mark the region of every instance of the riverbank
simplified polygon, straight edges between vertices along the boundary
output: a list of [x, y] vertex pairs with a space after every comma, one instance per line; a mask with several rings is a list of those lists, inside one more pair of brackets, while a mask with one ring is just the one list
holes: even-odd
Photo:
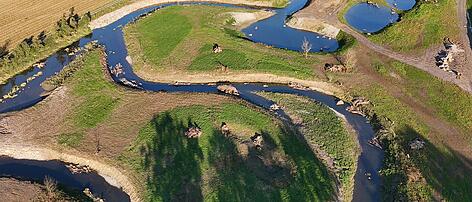
[[357, 167], [357, 163], [360, 152], [360, 148], [356, 132], [348, 122], [345, 116], [331, 108], [327, 107], [320, 103], [298, 96], [286, 94], [262, 92], [257, 94], [272, 100], [279, 105], [290, 117], [296, 128], [301, 131], [302, 136], [308, 143], [319, 159], [322, 160], [326, 167], [336, 175], [338, 187], [339, 197], [343, 201], [352, 201], [354, 185], [354, 177]]
[[[239, 9], [225, 8], [218, 8], [206, 6], [193, 6], [191, 7], [171, 7], [163, 9], [134, 24], [127, 26], [124, 30], [129, 55], [133, 65], [133, 71], [142, 78], [149, 81], [168, 83], [212, 83], [221, 81], [238, 82], [242, 83], [247, 82], [282, 83], [296, 82], [326, 94], [342, 96], [342, 90], [317, 78], [320, 74], [325, 63], [337, 63], [335, 59], [327, 55], [311, 54], [305, 59], [301, 53], [271, 48], [239, 38], [238, 27], [231, 22], [233, 12], [246, 13]], [[217, 43], [223, 50], [219, 53], [212, 53], [212, 43]], [[167, 36], [172, 36], [174, 40], [169, 40]], [[159, 27], [168, 27], [165, 29], [155, 29]], [[146, 44], [154, 44], [150, 46]]]
[[[110, 13], [104, 15], [92, 21], [89, 26], [92, 29], [100, 28], [110, 24], [133, 12], [140, 9], [154, 5], [159, 4], [179, 2], [188, 2], [188, 0], [143, 0], [138, 2], [137, 2], [123, 7]], [[284, 7], [287, 3], [283, 1], [261, 1], [239, 0], [214, 0], [210, 1], [206, 0], [195, 0], [191, 2], [212, 2], [232, 4], [239, 5], [243, 5], [261, 7]]]
[[76, 154], [72, 155], [64, 151], [57, 151], [33, 145], [4, 143], [3, 141], [0, 145], [2, 149], [0, 151], [0, 155], [11, 157], [16, 159], [37, 160], [45, 161], [50, 160], [58, 160], [70, 163], [89, 166], [90, 168], [94, 170], [108, 182], [111, 185], [119, 188], [124, 190], [130, 197], [133, 202], [137, 201], [141, 201], [137, 190], [132, 183], [129, 178], [118, 169], [112, 166], [106, 164], [94, 159], [89, 156], [85, 156], [81, 157]]
[[[157, 113], [180, 106], [199, 105], [212, 105], [231, 101], [228, 97], [214, 95], [200, 94], [180, 94], [150, 93], [129, 91], [113, 83], [105, 75], [105, 71], [99, 61], [98, 51], [88, 53], [84, 60], [84, 65], [74, 73], [73, 77], [66, 80], [62, 87], [55, 90], [44, 100], [33, 107], [16, 112], [0, 115], [0, 127], [5, 134], [0, 137], [0, 154], [20, 159], [49, 160], [55, 159], [89, 166], [105, 178], [109, 183], [123, 188], [130, 196], [133, 201], [141, 201], [143, 184], [126, 167], [116, 162], [116, 158], [125, 150], [137, 135], [141, 126], [148, 121]], [[99, 144], [100, 153], [97, 153], [97, 144]], [[114, 104], [110, 106], [110, 98]], [[76, 138], [76, 134], [80, 134], [80, 138]], [[37, 120], [31, 124], [30, 120]]]
[[[250, 131], [257, 127], [262, 130], [276, 127], [266, 126], [268, 116], [242, 106], [242, 102], [223, 96], [203, 94], [151, 93], [129, 91], [112, 83], [105, 77], [96, 52], [89, 52], [84, 61], [84, 66], [76, 70], [74, 74], [65, 81], [64, 85], [56, 90], [47, 98], [33, 107], [19, 112], [13, 112], [6, 115], [0, 120], [0, 126], [7, 131], [5, 135], [0, 137], [1, 154], [21, 159], [47, 160], [58, 159], [63, 161], [87, 165], [96, 170], [110, 183], [122, 187], [130, 195], [133, 201], [138, 201], [145, 198], [143, 179], [141, 175], [131, 172], [130, 168], [136, 164], [125, 165], [115, 159], [124, 160], [122, 154], [130, 151], [129, 145], [136, 140], [142, 140], [136, 136], [141, 133], [143, 126], [157, 114], [177, 108], [206, 108], [220, 111], [220, 106], [231, 111], [230, 115], [223, 113], [220, 121], [205, 122], [207, 116], [202, 116], [197, 121], [202, 126], [215, 124], [219, 125], [221, 121], [226, 121], [235, 132], [239, 131], [247, 135], [247, 130], [243, 126], [248, 123]], [[307, 150], [297, 147], [297, 157], [304, 156], [311, 161], [312, 170], [324, 170], [323, 165], [316, 162]], [[326, 198], [332, 198], [331, 186], [321, 186], [325, 188], [317, 189], [317, 197]], [[100, 110], [109, 104], [101, 102], [111, 93], [115, 94], [116, 103], [108, 110]], [[299, 189], [291, 187], [288, 194], [292, 197], [302, 197], [311, 198], [314, 191], [310, 191], [305, 195], [295, 195], [293, 190]], [[61, 141], [62, 138], [77, 133], [83, 133], [82, 138], [71, 138], [66, 144]], [[249, 120], [266, 120], [261, 123], [257, 122], [239, 123], [240, 120]], [[249, 115], [234, 119], [241, 111], [245, 111]], [[293, 144], [300, 144], [293, 138], [283, 140]], [[99, 138], [100, 149], [97, 154], [97, 138]], [[208, 110], [202, 110], [200, 114], [206, 114]], [[296, 180], [296, 183], [304, 183], [304, 180]], [[196, 114], [194, 110], [189, 110], [193, 112], [184, 115]], [[321, 184], [317, 180], [309, 183]], [[39, 120], [28, 124], [29, 120]], [[224, 185], [222, 189], [231, 189]], [[277, 130], [270, 134], [278, 134]], [[294, 155], [290, 149], [289, 154]]]

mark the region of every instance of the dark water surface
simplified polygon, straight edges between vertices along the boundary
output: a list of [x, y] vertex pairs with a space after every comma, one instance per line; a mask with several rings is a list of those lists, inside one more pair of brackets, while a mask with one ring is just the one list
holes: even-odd
[[472, 46], [472, 18], [471, 20], [472, 13], [472, 9], [468, 9], [467, 12], [467, 26], [469, 41], [471, 48]]
[[[378, 172], [382, 165], [383, 152], [369, 145], [367, 141], [375, 135], [373, 129], [364, 117], [351, 114], [345, 110], [348, 105], [336, 106], [336, 98], [319, 92], [298, 90], [281, 85], [273, 85], [265, 88], [260, 84], [234, 84], [240, 92], [240, 98], [258, 106], [268, 109], [273, 102], [254, 94], [261, 91], [295, 94], [306, 97], [318, 102], [322, 103], [344, 115], [356, 131], [362, 151], [359, 159], [357, 171], [355, 176], [354, 201], [379, 201], [381, 197], [381, 188], [382, 184]], [[80, 39], [74, 46], [82, 47], [90, 41], [97, 40], [99, 44], [103, 45], [108, 55], [107, 60], [109, 67], [121, 64], [125, 73], [118, 77], [112, 76], [113, 81], [121, 84], [123, 79], [136, 83], [138, 89], [149, 91], [182, 92], [195, 92], [218, 93], [216, 86], [211, 86], [204, 84], [198, 84], [179, 86], [146, 81], [134, 74], [132, 67], [125, 59], [128, 54], [124, 41], [122, 27], [129, 23], [134, 21], [144, 14], [155, 11], [161, 8], [176, 4], [161, 4], [136, 11], [103, 28], [95, 29], [91, 36]], [[275, 10], [277, 14], [270, 18], [257, 22], [243, 31], [247, 34], [253, 33], [250, 39], [256, 42], [260, 42], [280, 48], [285, 48], [297, 51], [304, 37], [312, 41], [315, 50], [323, 48], [324, 52], [336, 50], [338, 43], [334, 40], [325, 39], [314, 33], [283, 27], [285, 18], [300, 9], [306, 4], [308, 0], [292, 0], [287, 8]], [[12, 85], [17, 85], [25, 81], [27, 77], [35, 74], [39, 71], [43, 71], [43, 75], [27, 85], [16, 98], [7, 100], [0, 104], [0, 112], [6, 112], [16, 110], [20, 110], [33, 105], [42, 99], [40, 95], [44, 91], [40, 85], [46, 78], [58, 72], [76, 56], [68, 56], [62, 50], [46, 59], [46, 66], [42, 69], [35, 68], [10, 80], [8, 84], [1, 87], [2, 95], [9, 91]], [[29, 175], [27, 171], [33, 172], [39, 167], [28, 163], [32, 161], [20, 160], [14, 162], [25, 166], [21, 168], [26, 172], [16, 172], [11, 175], [23, 179], [44, 177], [45, 173], [38, 172], [34, 175]], [[105, 198], [117, 196], [122, 197], [124, 193], [117, 193], [106, 188], [111, 185], [106, 184], [96, 185], [95, 189], [99, 190]], [[49, 170], [69, 179], [66, 171], [62, 169]], [[207, 5], [237, 7], [232, 5], [224, 4], [200, 3], [184, 3], [188, 4], [202, 4]], [[9, 168], [8, 164], [1, 164], [9, 161], [0, 159], [0, 169]], [[277, 114], [282, 119], [289, 119], [282, 110], [278, 110]], [[76, 182], [65, 180], [65, 185], [77, 186]], [[364, 173], [372, 173], [372, 180], [368, 180]], [[48, 162], [39, 161], [38, 163], [48, 164]], [[257, 32], [253, 30], [258, 26]], [[98, 179], [89, 179], [93, 181]]]
[[43, 182], [46, 176], [47, 176], [55, 180], [58, 184], [65, 185], [69, 188], [74, 189], [81, 193], [85, 188], [89, 188], [94, 195], [101, 198], [108, 199], [105, 201], [114, 201], [118, 202], [125, 201], [130, 201], [129, 196], [119, 188], [112, 186], [106, 182], [104, 178], [94, 172], [90, 173], [73, 174], [66, 168], [64, 163], [59, 161], [46, 161], [26, 160], [22, 160], [5, 157], [0, 156], [0, 177], [13, 177], [22, 180], [28, 180], [32, 181]]
[[392, 12], [390, 8], [383, 6], [377, 6], [372, 4], [366, 3], [359, 3], [350, 8], [345, 14], [345, 18], [349, 25], [356, 29], [358, 31], [364, 33], [373, 33], [377, 32], [381, 30], [387, 26], [394, 23], [398, 20], [399, 16], [396, 12]]

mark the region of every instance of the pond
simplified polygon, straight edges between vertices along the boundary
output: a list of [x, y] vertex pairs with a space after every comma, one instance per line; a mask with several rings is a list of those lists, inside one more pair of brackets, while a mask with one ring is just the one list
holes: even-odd
[[356, 29], [358, 31], [364, 33], [375, 33], [381, 30], [387, 26], [398, 21], [399, 15], [391, 10], [391, 9], [387, 7], [369, 3], [359, 3], [350, 8], [345, 14], [345, 18], [349, 25]]

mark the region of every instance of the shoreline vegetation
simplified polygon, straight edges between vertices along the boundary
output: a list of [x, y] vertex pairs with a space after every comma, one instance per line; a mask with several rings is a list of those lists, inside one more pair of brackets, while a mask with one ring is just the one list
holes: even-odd
[[419, 0], [415, 6], [411, 10], [402, 12], [400, 21], [387, 27], [378, 33], [367, 37], [374, 42], [388, 47], [395, 51], [403, 53], [411, 53], [414, 51], [421, 51], [420, 54], [431, 48], [442, 43], [444, 38], [447, 37], [455, 40], [459, 40], [460, 29], [458, 26], [456, 6], [456, 0], [423, 1]]
[[[339, 75], [328, 75], [330, 81], [340, 77], [347, 77], [346, 85], [351, 95], [368, 97], [374, 104], [371, 108], [376, 112], [370, 115], [371, 121], [378, 131], [387, 129], [388, 133], [381, 136], [386, 148], [385, 169], [381, 172], [385, 176], [386, 192], [395, 198], [387, 198], [387, 200], [401, 199], [408, 200], [431, 200], [444, 198], [450, 200], [472, 199], [467, 193], [471, 186], [470, 180], [459, 178], [461, 174], [468, 173], [463, 161], [465, 157], [443, 142], [433, 142], [438, 138], [445, 138], [444, 131], [438, 130], [434, 125], [438, 123], [442, 124], [446, 123], [451, 124], [453, 129], [458, 128], [466, 132], [471, 130], [471, 123], [467, 122], [470, 112], [463, 104], [470, 100], [461, 90], [456, 87], [430, 76], [426, 73], [398, 63], [386, 64], [368, 64], [365, 68], [373, 68], [374, 74], [378, 74], [382, 78], [381, 82], [369, 77], [372, 81], [366, 82], [361, 79], [352, 79], [352, 76], [360, 75], [359, 72]], [[55, 143], [68, 148], [81, 148], [87, 140], [87, 134], [103, 121], [109, 118], [109, 113], [115, 112], [116, 109], [107, 109], [99, 112], [106, 115], [98, 120], [87, 122], [83, 120], [94, 112], [94, 107], [99, 108], [103, 107], [100, 102], [81, 105], [92, 105], [92, 108], [80, 108], [83, 113], [78, 113], [68, 118], [82, 125], [78, 133], [65, 133], [55, 139]], [[407, 145], [413, 138], [420, 138], [426, 141], [426, 149], [419, 151], [411, 151]], [[416, 110], [421, 110], [424, 106], [434, 115], [440, 115], [441, 122], [435, 122], [428, 117], [421, 116]], [[171, 64], [171, 60], [187, 54], [188, 52], [177, 53], [169, 51], [176, 56], [164, 60], [164, 65]], [[318, 60], [318, 56], [310, 55], [317, 65], [324, 63], [323, 59]], [[155, 80], [153, 71], [148, 75], [142, 75], [144, 79]], [[140, 59], [149, 63], [142, 54], [132, 62], [140, 63]], [[392, 91], [390, 86], [381, 86], [380, 82], [385, 85], [400, 86], [398, 91]], [[186, 75], [190, 78], [192, 74], [187, 72], [183, 75], [176, 74], [175, 78], [182, 77]], [[404, 103], [410, 95], [415, 103]], [[235, 74], [227, 73], [224, 78], [232, 78]], [[208, 78], [222, 73], [215, 71], [215, 74], [207, 74]], [[162, 68], [150, 67], [154, 71], [161, 72]], [[266, 54], [277, 53], [277, 50], [270, 49]], [[447, 99], [438, 99], [445, 97], [438, 92], [446, 92]], [[200, 54], [199, 49], [189, 51]], [[172, 83], [179, 79], [172, 79], [166, 82]], [[364, 85], [355, 86], [357, 82], [363, 82]], [[223, 53], [228, 47], [223, 43]], [[422, 86], [415, 89], [407, 86]], [[257, 80], [266, 76], [253, 77]], [[178, 50], [182, 50], [182, 46], [177, 45]], [[447, 177], [442, 176], [444, 172], [448, 173]], [[192, 60], [183, 62], [192, 64]], [[86, 78], [90, 74], [81, 74]], [[227, 62], [227, 58], [223, 58], [223, 62]], [[347, 84], [350, 80], [355, 84]], [[318, 67], [311, 69], [316, 72]], [[211, 43], [217, 40], [213, 37]], [[184, 12], [180, 17], [188, 14]], [[416, 82], [416, 77], [421, 78]], [[189, 22], [182, 26], [188, 26]], [[229, 61], [231, 65], [235, 61]], [[199, 69], [203, 72], [207, 69]], [[116, 105], [122, 105], [121, 101]], [[248, 45], [253, 47], [258, 45]]]
[[[144, 0], [138, 2], [127, 5], [107, 14], [104, 15], [94, 20], [90, 24], [90, 28], [93, 29], [100, 28], [106, 26], [119, 19], [137, 10], [154, 5], [166, 3], [177, 2], [188, 2], [188, 0]], [[266, 7], [279, 8], [284, 7], [289, 4], [288, 0], [214, 0], [210, 2], [226, 3], [228, 4], [243, 5], [261, 7]], [[196, 0], [192, 2], [209, 2], [206, 0]]]
[[[427, 200], [469, 201], [472, 197], [468, 191], [472, 188], [472, 179], [465, 174], [469, 172], [468, 161], [471, 156], [466, 156], [472, 144], [470, 133], [472, 126], [470, 119], [472, 112], [468, 106], [472, 99], [470, 95], [454, 85], [440, 80], [423, 71], [396, 61], [374, 61], [370, 68], [377, 74], [382, 83], [373, 83], [361, 86], [353, 86], [349, 91], [353, 97], [362, 96], [368, 98], [372, 103], [365, 111], [369, 118], [385, 148], [385, 164], [381, 173], [384, 177], [385, 191], [385, 200], [406, 200], [410, 201]], [[426, 142], [424, 148], [420, 150], [414, 150], [410, 148], [410, 143], [417, 138]], [[392, 93], [391, 88], [397, 89]], [[448, 173], [447, 178], [443, 173]]]
[[294, 124], [301, 132], [304, 137], [317, 155], [323, 162], [337, 177], [341, 184], [340, 190], [343, 201], [351, 201], [354, 185], [354, 176], [356, 171], [358, 156], [360, 152], [357, 139], [357, 135], [348, 122], [324, 105], [300, 96], [285, 94], [262, 92], [260, 95], [276, 102], [291, 118]]
[[[249, 180], [250, 183], [255, 182], [254, 186], [258, 187], [267, 181], [275, 180], [276, 184], [283, 183], [279, 186], [285, 187], [285, 182], [295, 183], [287, 188], [281, 188], [282, 192], [271, 191], [269, 195], [260, 196], [258, 197], [307, 198], [332, 199], [334, 192], [334, 182], [330, 175], [322, 163], [318, 161], [311, 151], [307, 148], [301, 146], [299, 140], [292, 135], [293, 131], [288, 129], [284, 129], [272, 116], [267, 113], [248, 106], [241, 101], [237, 101], [229, 99], [222, 104], [215, 103], [215, 99], [210, 99], [214, 106], [206, 107], [200, 104], [193, 102], [186, 107], [174, 107], [170, 109], [171, 113], [177, 111], [181, 111], [179, 116], [183, 123], [187, 123], [187, 116], [193, 114], [191, 123], [197, 123], [200, 127], [204, 128], [204, 138], [215, 138], [218, 142], [222, 141], [222, 144], [210, 144], [217, 147], [215, 152], [210, 152], [207, 154], [204, 145], [201, 145], [205, 155], [216, 155], [212, 165], [217, 167], [209, 167], [206, 163], [200, 162], [201, 169], [208, 169], [218, 172], [223, 172], [224, 175], [217, 175], [215, 179], [228, 180], [234, 183], [232, 176], [235, 172], [229, 172], [225, 169], [219, 171], [222, 161], [226, 162], [230, 165], [227, 169], [231, 170], [239, 167], [257, 171], [258, 180], [254, 181]], [[64, 87], [72, 92], [66, 93], [66, 97], [59, 98], [61, 103], [70, 99], [74, 100], [71, 106], [90, 106], [94, 108], [90, 110], [87, 108], [77, 107], [73, 111], [66, 109], [69, 107], [60, 107], [67, 114], [61, 116], [65, 117], [64, 121], [66, 129], [59, 130], [67, 133], [72, 132], [82, 131], [82, 138], [69, 138], [64, 144], [63, 137], [61, 132], [51, 134], [52, 140], [44, 139], [47, 140], [40, 148], [35, 142], [22, 142], [8, 141], [1, 143], [2, 149], [0, 154], [22, 159], [31, 159], [40, 160], [57, 159], [78, 164], [87, 165], [98, 171], [100, 175], [104, 176], [110, 184], [123, 187], [126, 192], [134, 199], [146, 199], [146, 195], [141, 191], [137, 191], [143, 186], [154, 186], [150, 184], [139, 185], [138, 182], [143, 182], [139, 177], [127, 170], [127, 166], [121, 165], [115, 168], [111, 166], [122, 164], [118, 162], [131, 162], [130, 166], [134, 166], [141, 161], [136, 161], [135, 155], [127, 156], [131, 152], [140, 152], [131, 148], [140, 144], [141, 141], [148, 140], [145, 131], [152, 132], [156, 131], [145, 129], [151, 127], [175, 127], [171, 124], [154, 126], [153, 124], [149, 125], [134, 122], [135, 126], [141, 128], [136, 144], [128, 149], [129, 143], [123, 144], [123, 148], [112, 154], [119, 157], [108, 157], [100, 155], [93, 157], [87, 154], [92, 151], [83, 148], [93, 146], [94, 138], [89, 134], [106, 123], [109, 123], [112, 118], [120, 115], [120, 113], [130, 113], [129, 109], [125, 110], [119, 110], [120, 106], [124, 105], [124, 101], [119, 102], [112, 110], [97, 110], [107, 105], [100, 104], [102, 100], [111, 92], [119, 99], [126, 99], [118, 86], [107, 79], [99, 63], [98, 51], [91, 51], [78, 59], [84, 61], [78, 63], [84, 66], [77, 69], [73, 69], [73, 76], [66, 76], [70, 70], [63, 74], [59, 74], [58, 77], [65, 76], [66, 80], [59, 78], [55, 78], [53, 84], [59, 81], [65, 86], [59, 88], [43, 102], [50, 102], [58, 96], [65, 96], [64, 93], [59, 93]], [[239, 150], [228, 149], [228, 145], [236, 144], [240, 146], [241, 142], [232, 143], [232, 139], [224, 138], [221, 134], [213, 137], [211, 134], [216, 131], [221, 121], [227, 122], [234, 133], [244, 139], [259, 131], [270, 136], [264, 136], [268, 148], [272, 148], [271, 143], [277, 144], [274, 151], [281, 150], [283, 153], [269, 151], [270, 155], [277, 155], [270, 161], [273, 161], [275, 168], [283, 168], [281, 172], [276, 173], [277, 178], [268, 177], [269, 168], [256, 166], [250, 163], [246, 166], [247, 161], [240, 159], [239, 154], [234, 152], [241, 151]], [[233, 194], [236, 193], [232, 186], [224, 186], [222, 185], [217, 187], [221, 194], [217, 196], [213, 194], [208, 195], [208, 197], [229, 197]], [[292, 167], [294, 162], [297, 165], [296, 169], [304, 171], [290, 174], [283, 172], [284, 168]], [[250, 171], [243, 169], [238, 169], [241, 178], [253, 179]], [[50, 109], [49, 106], [38, 106], [21, 113], [34, 114], [38, 108], [45, 107]], [[251, 193], [253, 188], [239, 193], [248, 198], [255, 197]], [[157, 115], [153, 120], [159, 120], [156, 117], [161, 117], [167, 114], [166, 110], [159, 113], [149, 110]], [[110, 133], [111, 137], [101, 137], [106, 140], [110, 138], [116, 139], [116, 133]], [[234, 160], [229, 160], [225, 158], [224, 152], [231, 152], [227, 154]], [[318, 179], [318, 180], [307, 182], [301, 179]], [[99, 118], [90, 120], [90, 115], [104, 118]], [[105, 141], [103, 151], [109, 150]], [[310, 183], [310, 186], [301, 186], [300, 183]], [[306, 190], [306, 194], [300, 194], [299, 190]], [[133, 142], [133, 138], [126, 137], [127, 141]], [[111, 145], [116, 149], [116, 143], [108, 142]], [[143, 122], [149, 122], [150, 119], [143, 118]], [[163, 176], [159, 173], [154, 173], [156, 177]], [[311, 190], [312, 185], [316, 185], [317, 189]], [[92, 102], [87, 98], [92, 96], [94, 101]], [[308, 177], [304, 175], [317, 175], [314, 177]], [[34, 138], [29, 141], [34, 141], [41, 138]], [[197, 144], [202, 144], [206, 141], [202, 140]], [[153, 150], [148, 150], [150, 155], [152, 155]], [[99, 94], [105, 97], [94, 97]], [[186, 127], [177, 129], [183, 131]], [[162, 181], [162, 183], [174, 183], [170, 182]], [[269, 185], [275, 186], [277, 190], [279, 185]], [[321, 172], [312, 172], [317, 169]], [[188, 98], [188, 94], [182, 97]], [[165, 193], [162, 197], [168, 197]], [[274, 138], [275, 142], [268, 137]], [[331, 184], [329, 187], [324, 183]], [[276, 125], [282, 127], [277, 129]], [[171, 189], [168, 187], [161, 187], [167, 189]], [[169, 193], [175, 191], [173, 188]], [[174, 134], [180, 137], [179, 133]], [[234, 186], [241, 186], [236, 183]], [[116, 127], [120, 125], [115, 125], [111, 127]], [[159, 154], [156, 158], [161, 158]], [[286, 160], [279, 161], [281, 158]], [[186, 150], [180, 151], [185, 153]], [[76, 65], [72, 65], [72, 69]], [[48, 116], [43, 114], [40, 116]], [[106, 131], [103, 135], [107, 135]], [[161, 186], [157, 184], [155, 186]]]
[[[161, 0], [157, 1], [153, 0], [146, 0], [132, 3], [130, 0], [123, 0], [100, 8], [93, 13], [87, 12], [82, 16], [77, 15], [74, 11], [74, 7], [71, 8], [68, 14], [64, 13], [63, 18], [58, 21], [55, 28], [50, 30], [46, 30], [36, 35], [26, 38], [18, 45], [12, 49], [8, 47], [9, 43], [3, 44], [0, 48], [0, 85], [6, 83], [8, 79], [29, 69], [35, 64], [60, 49], [71, 44], [81, 38], [91, 33], [91, 30], [107, 25], [128, 14], [134, 11], [148, 6], [175, 1]], [[256, 6], [280, 8], [288, 4], [288, 0], [266, 0], [256, 1], [240, 0], [236, 1], [224, 0], [216, 0], [215, 2]], [[189, 0], [177, 0], [177, 2], [184, 2]], [[198, 1], [207, 2], [204, 0], [196, 0]]]
[[[424, 52], [442, 43], [444, 38], [448, 37], [455, 40], [459, 40], [459, 29], [457, 25], [457, 16], [455, 0], [447, 0], [429, 1], [417, 0], [416, 4], [412, 9], [405, 11], [396, 11], [400, 16], [400, 20], [386, 27], [379, 32], [366, 37], [373, 42], [380, 45], [385, 46], [395, 51], [402, 53], [412, 53], [415, 51], [420, 51], [420, 54], [424, 54]], [[353, 0], [349, 0], [344, 6], [338, 14], [338, 19], [343, 23], [348, 25], [344, 17], [345, 13], [354, 5], [359, 2]], [[370, 2], [389, 7], [392, 7], [383, 0], [374, 0]]]
[[[302, 54], [298, 52], [276, 49], [253, 43], [240, 38], [241, 34], [233, 23], [230, 23], [233, 18], [231, 14], [235, 12], [241, 13], [246, 10], [227, 8], [216, 8], [208, 6], [202, 6], [182, 7], [176, 6], [163, 9], [124, 28], [125, 38], [129, 54], [132, 59], [134, 71], [142, 78], [151, 81], [171, 83], [178, 82], [186, 82], [195, 83], [225, 81], [236, 82], [259, 82], [286, 83], [294, 81], [331, 95], [334, 94], [342, 96], [342, 91], [335, 86], [320, 81], [315, 72], [320, 71], [326, 62], [333, 63], [335, 59], [319, 54], [309, 54], [309, 58], [304, 58]], [[222, 47], [222, 52], [216, 54], [212, 52], [212, 43], [216, 43]]]
[[92, 19], [92, 15], [89, 11], [82, 16], [78, 16], [73, 7], [69, 11], [69, 13], [64, 13], [63, 17], [57, 22], [55, 28], [48, 32], [44, 31], [35, 36], [32, 36], [23, 40], [18, 46], [12, 49], [8, 49], [5, 47], [0, 50], [0, 84], [4, 84], [8, 79], [31, 68], [35, 63], [52, 54], [59, 49], [69, 45], [76, 41], [80, 38], [90, 34], [90, 29], [88, 28], [88, 24]]

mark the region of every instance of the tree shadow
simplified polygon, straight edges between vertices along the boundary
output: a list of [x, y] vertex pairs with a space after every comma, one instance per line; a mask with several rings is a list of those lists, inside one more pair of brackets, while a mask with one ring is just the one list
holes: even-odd
[[291, 201], [332, 201], [336, 200], [336, 178], [333, 173], [330, 173], [324, 164], [317, 158], [310, 145], [298, 128], [291, 126], [291, 119], [288, 123], [284, 121], [283, 125], [280, 129], [283, 135], [280, 136], [280, 145], [287, 156], [292, 159], [297, 168], [293, 183], [301, 186], [291, 187], [288, 191], [288, 196]]
[[[405, 152], [409, 155], [414, 167], [419, 169], [427, 184], [431, 186], [435, 190], [441, 194], [442, 198], [448, 201], [472, 201], [472, 176], [469, 174], [472, 173], [472, 161], [450, 148], [446, 146], [442, 148], [435, 145], [429, 141], [410, 126], [406, 126], [396, 132], [399, 139], [400, 144]], [[419, 138], [425, 142], [425, 148], [418, 150], [413, 150], [409, 148], [409, 142], [416, 138]], [[408, 181], [416, 180], [416, 176], [412, 173], [407, 176], [401, 176], [393, 183], [405, 183]]]
[[[281, 136], [275, 136], [266, 131], [260, 131], [263, 137], [264, 145], [261, 150], [251, 145], [252, 140], [242, 140], [236, 141], [232, 138], [226, 137], [217, 131], [214, 132], [220, 134], [212, 136], [210, 143], [210, 150], [211, 152], [209, 156], [210, 164], [216, 168], [217, 173], [217, 177], [223, 184], [217, 186], [217, 192], [218, 200], [227, 201], [280, 201], [284, 200], [293, 201], [331, 201], [335, 199], [335, 184], [332, 180], [330, 174], [324, 165], [316, 157], [313, 152], [307, 144], [297, 138], [293, 133], [294, 129], [284, 127], [280, 128], [281, 132]], [[247, 151], [247, 153], [241, 151]]]
[[[279, 190], [277, 189], [271, 184], [270, 179], [265, 178], [260, 169], [265, 169], [260, 167], [254, 168], [254, 165], [251, 166], [251, 158], [247, 157], [252, 155], [253, 152], [259, 152], [254, 148], [247, 147], [245, 142], [240, 142], [232, 137], [224, 136], [220, 131], [214, 130], [209, 142], [209, 163], [217, 173], [212, 181], [216, 182], [213, 187], [216, 193], [217, 200], [222, 201], [281, 201]], [[247, 151], [246, 155], [241, 155], [237, 148]], [[263, 166], [263, 164], [259, 164], [259, 166]]]
[[[169, 113], [164, 113], [153, 119], [153, 123], [156, 134], [146, 147], [141, 149], [144, 160], [144, 169], [151, 171], [147, 180], [147, 186], [149, 190], [150, 197], [153, 201], [157, 198], [163, 201], [202, 201], [203, 197], [201, 187], [201, 175], [200, 162], [203, 158], [203, 153], [199, 145], [199, 140], [195, 138], [190, 139], [184, 136], [185, 131], [189, 126], [180, 121], [173, 119]], [[189, 118], [188, 123], [193, 123]]]

